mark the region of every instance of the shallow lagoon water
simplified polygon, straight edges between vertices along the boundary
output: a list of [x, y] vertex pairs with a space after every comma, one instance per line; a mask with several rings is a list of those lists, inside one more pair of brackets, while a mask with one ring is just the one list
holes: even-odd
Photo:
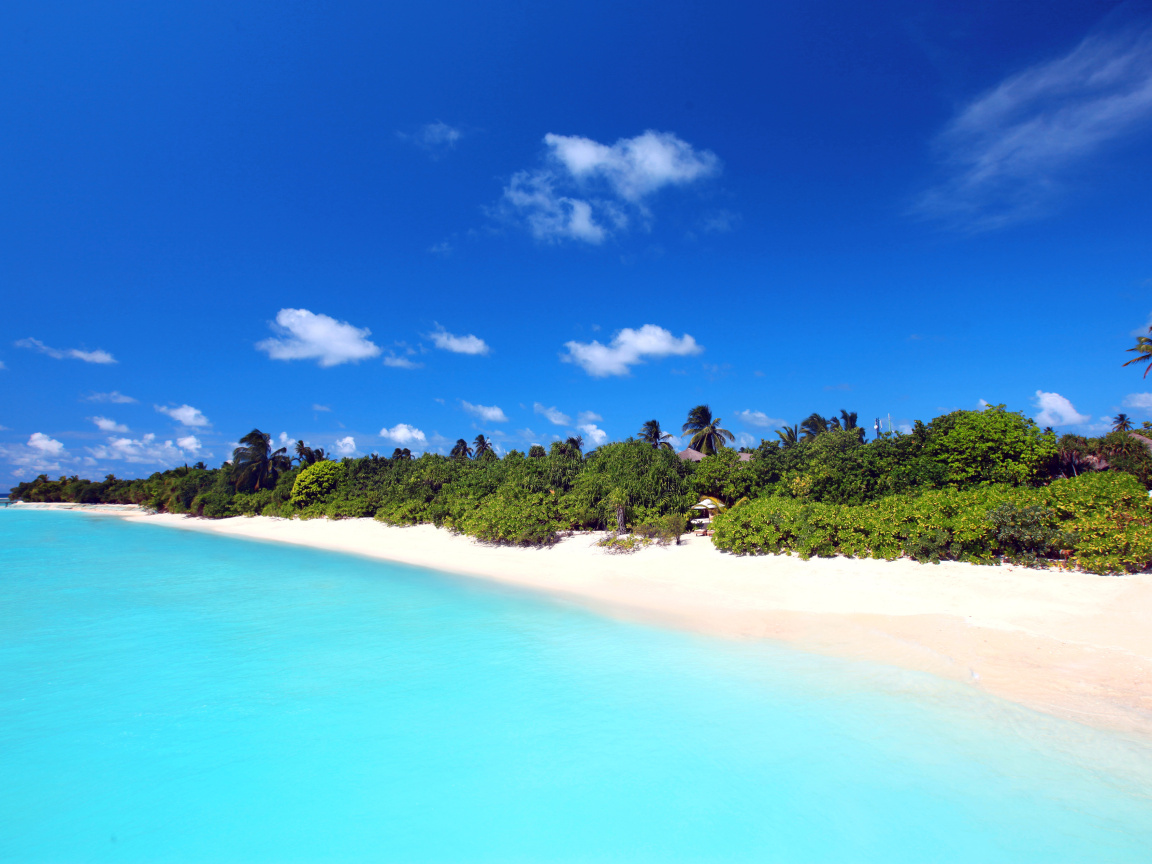
[[769, 643], [729, 641], [615, 621], [571, 605], [451, 575], [335, 554], [238, 540], [73, 513], [0, 510], [0, 859], [27, 861], [241, 861], [338, 860], [411, 861], [1147, 861], [1152, 842], [1152, 745], [1047, 717], [930, 676], [807, 654]]

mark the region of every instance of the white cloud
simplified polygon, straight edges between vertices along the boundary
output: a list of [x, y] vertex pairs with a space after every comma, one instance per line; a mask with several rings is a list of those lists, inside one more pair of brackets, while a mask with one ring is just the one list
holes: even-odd
[[286, 447], [292, 443], [292, 439], [287, 433], [282, 431], [279, 435], [278, 442], [280, 447]]
[[427, 440], [424, 432], [419, 429], [408, 424], [400, 423], [390, 429], [386, 427], [380, 430], [380, 436], [393, 442], [400, 446], [404, 446], [412, 444], [423, 444]]
[[179, 440], [191, 446], [178, 446], [171, 440], [157, 441], [155, 434], [149, 432], [138, 439], [123, 437], [110, 437], [106, 444], [86, 449], [95, 459], [118, 460], [136, 464], [175, 464], [186, 460], [187, 456], [195, 454], [199, 449], [199, 441], [193, 436], [188, 436]]
[[978, 406], [982, 409], [989, 407], [990, 403], [981, 397], [978, 402]]
[[912, 425], [908, 423], [900, 423], [897, 427], [900, 432], [904, 434], [909, 435], [912, 433], [913, 429]]
[[765, 412], [746, 409], [746, 410], [734, 412], [736, 417], [749, 425], [763, 428], [780, 427], [788, 425], [786, 421], [780, 419], [769, 417]]
[[1126, 396], [1123, 403], [1124, 407], [1147, 410], [1152, 410], [1152, 393], [1134, 393]]
[[576, 420], [577, 425], [602, 421], [603, 417], [595, 412], [589, 411], [583, 411], [578, 413]]
[[500, 407], [496, 406], [492, 406], [474, 405], [466, 401], [462, 400], [462, 406], [465, 411], [472, 414], [485, 421], [498, 423], [507, 422], [508, 418]]
[[1070, 400], [1057, 393], [1048, 393], [1038, 390], [1035, 397], [1035, 406], [1041, 410], [1035, 419], [1040, 426], [1060, 426], [1086, 423], [1091, 420], [1091, 416], [1077, 412]]
[[424, 364], [416, 362], [405, 356], [398, 355], [390, 350], [383, 360], [383, 365], [394, 368], [413, 369], [421, 368]]
[[316, 403], [312, 404], [312, 409], [317, 412], [330, 412], [332, 408]]
[[397, 132], [397, 136], [429, 152], [433, 157], [437, 157], [452, 149], [463, 136], [461, 130], [441, 121], [436, 121], [422, 126], [414, 133]]
[[544, 139], [547, 151], [544, 167], [515, 173], [503, 193], [502, 208], [504, 214], [524, 223], [537, 239], [549, 241], [571, 239], [600, 244], [614, 231], [625, 230], [636, 215], [646, 221], [651, 213], [644, 200], [662, 188], [688, 184], [720, 173], [720, 160], [710, 151], [696, 149], [672, 133], [649, 130], [635, 137], [621, 139], [609, 146], [584, 137], [547, 134]]
[[35, 432], [30, 437], [27, 443], [27, 446], [45, 455], [52, 456], [58, 456], [62, 455], [66, 452], [63, 443], [54, 439], [43, 433]]
[[1035, 65], [1009, 77], [965, 106], [937, 140], [948, 177], [921, 198], [917, 210], [926, 215], [956, 220], [976, 229], [990, 229], [1044, 214], [1074, 169], [1111, 143], [1140, 130], [1152, 116], [1152, 28], [1145, 27], [1090, 35], [1067, 55]]
[[747, 432], [738, 432], [735, 443], [739, 447], [744, 447], [753, 448], [759, 444], [759, 439]]
[[471, 334], [463, 336], [457, 336], [446, 331], [437, 323], [436, 330], [428, 335], [437, 348], [451, 352], [472, 355], [485, 355], [489, 353], [490, 349], [483, 339]]
[[334, 451], [341, 456], [349, 456], [356, 452], [356, 445], [353, 436], [346, 436], [346, 437], [336, 440], [333, 446]]
[[122, 394], [117, 391], [112, 391], [108, 393], [93, 393], [85, 397], [83, 401], [102, 403], [125, 404], [137, 403], [137, 400], [129, 396]]
[[608, 438], [607, 433], [599, 428], [595, 424], [590, 423], [580, 425], [577, 427], [587, 438], [593, 445], [598, 447], [604, 443]]
[[266, 352], [274, 360], [318, 359], [320, 366], [325, 368], [378, 356], [382, 350], [367, 338], [372, 332], [366, 328], [358, 328], [348, 323], [304, 309], [280, 309], [272, 328], [277, 336], [258, 342], [255, 348]]
[[534, 413], [542, 415], [550, 422], [556, 425], [563, 426], [567, 426], [571, 425], [571, 418], [555, 407], [546, 407], [542, 403], [536, 402], [533, 409]]
[[100, 416], [89, 418], [101, 431], [110, 432], [123, 433], [128, 431], [128, 427], [111, 419]]
[[194, 454], [198, 452], [202, 446], [200, 440], [193, 435], [176, 438], [176, 445], [182, 450]]
[[637, 329], [625, 328], [616, 334], [610, 344], [606, 346], [595, 340], [590, 343], [568, 342], [564, 344], [569, 353], [561, 355], [561, 361], [577, 363], [589, 374], [595, 377], [629, 374], [630, 366], [643, 362], [647, 358], [659, 358], [669, 356], [684, 356], [698, 354], [703, 351], [691, 335], [686, 334], [677, 339], [667, 330], [651, 323]]
[[183, 404], [178, 407], [154, 405], [156, 411], [167, 415], [178, 422], [187, 427], [199, 427], [211, 425], [209, 421], [201, 411], [187, 404]]
[[99, 349], [92, 351], [87, 351], [79, 349], [59, 349], [53, 348], [34, 338], [29, 338], [16, 341], [15, 346], [31, 349], [57, 359], [77, 359], [84, 362], [100, 364], [113, 364], [117, 362], [111, 354], [103, 350]]

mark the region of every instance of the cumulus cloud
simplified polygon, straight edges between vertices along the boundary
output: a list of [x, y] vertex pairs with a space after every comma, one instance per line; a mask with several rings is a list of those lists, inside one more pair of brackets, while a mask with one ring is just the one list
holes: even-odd
[[62, 470], [61, 463], [69, 459], [69, 454], [62, 443], [43, 433], [37, 432], [32, 434], [26, 444], [0, 445], [0, 457], [13, 466], [12, 474], [17, 477], [30, 473], [42, 473]]
[[598, 447], [607, 441], [607, 433], [591, 422], [586, 424], [582, 424], [577, 427], [592, 444]]
[[489, 353], [490, 349], [483, 339], [471, 334], [460, 336], [449, 333], [437, 323], [436, 330], [428, 335], [436, 348], [454, 353], [473, 355], [485, 355]]
[[936, 140], [946, 177], [923, 195], [916, 207], [922, 214], [958, 222], [976, 230], [986, 230], [1044, 215], [1075, 169], [1109, 145], [1143, 130], [1152, 116], [1152, 27], [1145, 26], [1091, 34], [1066, 55], [1033, 66], [1010, 76], [963, 108]]
[[1057, 393], [1049, 393], [1038, 390], [1035, 395], [1035, 406], [1041, 410], [1035, 419], [1040, 426], [1062, 426], [1086, 423], [1092, 419], [1090, 415], [1080, 414], [1067, 398]]
[[193, 435], [176, 438], [176, 445], [182, 450], [192, 454], [198, 453], [202, 446], [200, 440]]
[[200, 442], [193, 435], [178, 439], [188, 446], [174, 444], [172, 440], [158, 441], [154, 433], [148, 433], [137, 439], [126, 437], [110, 437], [106, 444], [87, 449], [93, 458], [107, 460], [117, 460], [135, 464], [175, 464], [186, 460], [189, 455], [193, 455], [199, 450]]
[[665, 187], [686, 185], [720, 173], [720, 160], [708, 150], [698, 150], [672, 133], [649, 130], [635, 137], [621, 139], [609, 146], [584, 137], [547, 134], [544, 166], [515, 173], [505, 188], [500, 210], [503, 214], [525, 225], [535, 238], [546, 241], [577, 240], [593, 244], [602, 243], [612, 232], [625, 230], [635, 218], [647, 221], [651, 213], [646, 199]]
[[326, 315], [314, 313], [306, 309], [280, 309], [272, 326], [276, 336], [257, 343], [256, 348], [267, 353], [274, 360], [318, 359], [320, 366], [325, 368], [378, 356], [382, 350], [367, 338], [372, 332], [366, 328], [359, 328]]
[[119, 423], [111, 419], [100, 416], [89, 418], [101, 431], [110, 432], [123, 433], [129, 431], [127, 426]]
[[497, 406], [491, 406], [475, 405], [466, 401], [462, 400], [461, 403], [464, 410], [469, 413], [487, 422], [495, 422], [500, 423], [509, 421], [507, 417], [501, 408]]
[[201, 427], [210, 425], [209, 421], [200, 410], [187, 404], [183, 404], [175, 407], [169, 406], [153, 405], [156, 411], [167, 415], [178, 422], [187, 427]]
[[36, 351], [56, 359], [77, 359], [87, 363], [106, 364], [113, 364], [117, 362], [111, 354], [103, 350], [99, 349], [92, 351], [87, 351], [79, 349], [59, 349], [53, 348], [34, 338], [29, 338], [16, 341], [15, 346]]
[[349, 456], [355, 453], [356, 449], [355, 439], [351, 436], [346, 437], [336, 440], [333, 446], [334, 451], [339, 455], [344, 456]]
[[768, 416], [765, 412], [746, 409], [746, 410], [734, 412], [736, 417], [749, 425], [763, 428], [780, 427], [788, 425], [786, 421]]
[[86, 401], [100, 403], [125, 404], [137, 403], [137, 400], [116, 391], [112, 391], [107, 393], [94, 393], [82, 398]]
[[556, 425], [563, 426], [570, 426], [572, 421], [570, 416], [566, 415], [554, 406], [550, 407], [546, 407], [542, 403], [536, 402], [533, 409], [534, 413], [542, 415], [550, 422]]
[[688, 333], [677, 339], [667, 330], [651, 323], [637, 329], [626, 328], [618, 332], [607, 346], [595, 340], [589, 343], [570, 341], [564, 344], [569, 353], [561, 355], [561, 361], [576, 363], [594, 378], [628, 374], [632, 365], [638, 364], [649, 358], [656, 359], [669, 356], [683, 356], [699, 354], [704, 350]]
[[424, 432], [413, 426], [404, 423], [400, 423], [391, 428], [382, 428], [379, 433], [381, 437], [391, 441], [400, 446], [425, 443], [427, 439]]
[[1125, 407], [1136, 409], [1148, 410], [1152, 410], [1152, 393], [1134, 393], [1126, 396], [1123, 403]]
[[758, 438], [746, 432], [739, 432], [736, 437], [736, 441], [735, 442], [738, 447], [744, 447], [753, 448], [759, 444]]

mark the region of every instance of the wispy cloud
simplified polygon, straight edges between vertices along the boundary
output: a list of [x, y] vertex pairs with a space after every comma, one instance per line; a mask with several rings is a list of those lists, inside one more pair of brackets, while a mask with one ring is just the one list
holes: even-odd
[[99, 416], [88, 418], [102, 431], [109, 432], [124, 433], [130, 431], [126, 425], [118, 423], [112, 419]]
[[1041, 410], [1035, 419], [1040, 426], [1061, 426], [1082, 424], [1088, 422], [1092, 419], [1090, 415], [1079, 413], [1067, 398], [1057, 393], [1050, 393], [1038, 390], [1035, 395], [1035, 406]]
[[677, 339], [667, 330], [654, 324], [647, 324], [637, 329], [625, 328], [618, 332], [609, 344], [605, 345], [595, 340], [589, 343], [570, 341], [566, 343], [567, 353], [561, 355], [561, 361], [577, 364], [593, 377], [621, 376], [629, 373], [631, 366], [642, 363], [647, 359], [656, 359], [669, 356], [683, 356], [699, 354], [704, 350], [691, 335], [685, 334]]
[[441, 121], [437, 121], [422, 126], [414, 132], [397, 132], [398, 137], [426, 151], [434, 158], [438, 158], [454, 148], [464, 135], [461, 130]]
[[1126, 396], [1123, 402], [1124, 407], [1143, 410], [1152, 410], [1152, 393], [1134, 393]]
[[87, 396], [83, 397], [84, 401], [100, 403], [125, 404], [137, 403], [137, 400], [116, 391], [112, 391], [107, 393], [93, 393]]
[[498, 406], [487, 406], [474, 404], [461, 400], [462, 407], [466, 412], [474, 415], [484, 421], [501, 423], [509, 421], [503, 410]]
[[735, 416], [746, 424], [762, 428], [781, 427], [788, 425], [786, 421], [768, 416], [765, 412], [747, 409], [735, 412]]
[[101, 349], [90, 351], [79, 349], [61, 349], [53, 348], [34, 338], [27, 338], [16, 341], [15, 346], [36, 351], [56, 359], [76, 359], [87, 363], [104, 364], [113, 364], [117, 362], [111, 354]]
[[174, 464], [184, 461], [190, 456], [196, 455], [200, 448], [200, 441], [194, 436], [181, 437], [176, 444], [171, 440], [158, 441], [155, 434], [149, 433], [138, 439], [123, 437], [110, 437], [106, 444], [86, 449], [95, 459], [114, 460], [137, 464]]
[[350, 362], [354, 362], [380, 355], [381, 349], [367, 338], [371, 332], [368, 328], [359, 328], [326, 315], [314, 313], [306, 309], [285, 308], [279, 311], [271, 327], [277, 335], [257, 343], [256, 348], [267, 353], [271, 359], [282, 360], [317, 359], [321, 367], [330, 367]]
[[945, 174], [942, 182], [925, 192], [914, 209], [925, 216], [942, 219], [972, 230], [993, 229], [1046, 214], [1064, 188], [1072, 170], [1105, 147], [1143, 129], [1152, 115], [1152, 27], [1144, 26], [1093, 33], [1066, 55], [1031, 67], [1008, 78], [964, 107], [936, 139]]
[[572, 422], [571, 417], [567, 415], [554, 406], [550, 407], [546, 407], [542, 403], [536, 402], [533, 407], [534, 413], [544, 416], [547, 420], [555, 425], [564, 426], [570, 426]]
[[584, 137], [547, 134], [543, 140], [547, 149], [544, 166], [514, 173], [495, 212], [525, 226], [538, 240], [554, 242], [572, 239], [598, 245], [614, 233], [624, 231], [634, 222], [648, 223], [652, 216], [647, 201], [653, 193], [670, 186], [683, 186], [720, 173], [720, 160], [710, 151], [698, 150], [672, 133], [649, 130], [633, 138], [623, 138], [608, 146]]
[[490, 349], [486, 342], [481, 338], [471, 334], [459, 336], [450, 333], [438, 324], [435, 324], [436, 330], [428, 335], [436, 348], [454, 353], [473, 355], [485, 355], [489, 353]]
[[186, 427], [201, 427], [211, 425], [207, 417], [198, 409], [185, 403], [179, 406], [168, 406], [154, 405], [156, 411], [167, 415]]

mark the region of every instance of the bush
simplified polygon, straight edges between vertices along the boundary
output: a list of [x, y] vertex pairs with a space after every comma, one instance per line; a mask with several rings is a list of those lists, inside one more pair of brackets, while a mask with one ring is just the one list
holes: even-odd
[[628, 534], [622, 535], [610, 534], [598, 541], [596, 545], [613, 554], [629, 554], [649, 545], [653, 542], [651, 538], [635, 534]]
[[546, 493], [531, 493], [517, 494], [510, 490], [502, 490], [496, 494], [488, 497], [477, 507], [466, 515], [454, 526], [456, 530], [487, 542], [521, 545], [549, 545], [556, 542], [561, 525], [554, 495]]
[[345, 465], [331, 461], [319, 461], [303, 469], [296, 477], [291, 494], [291, 503], [294, 508], [301, 509], [324, 503], [345, 476]]
[[634, 529], [634, 533], [657, 542], [661, 545], [668, 545], [672, 543], [679, 543], [679, 538], [685, 531], [687, 524], [687, 518], [680, 514], [666, 514]]
[[713, 542], [718, 548], [738, 554], [796, 553], [802, 557], [840, 555], [893, 559], [902, 555], [921, 561], [956, 560], [992, 564], [1002, 560], [1034, 566], [1065, 556], [1070, 564], [1092, 573], [1137, 572], [1152, 563], [1152, 505], [1138, 480], [1122, 473], [1092, 473], [1037, 489], [985, 486], [963, 490], [933, 490], [916, 497], [892, 496], [865, 506], [831, 505], [779, 497], [757, 499], [715, 517]]

